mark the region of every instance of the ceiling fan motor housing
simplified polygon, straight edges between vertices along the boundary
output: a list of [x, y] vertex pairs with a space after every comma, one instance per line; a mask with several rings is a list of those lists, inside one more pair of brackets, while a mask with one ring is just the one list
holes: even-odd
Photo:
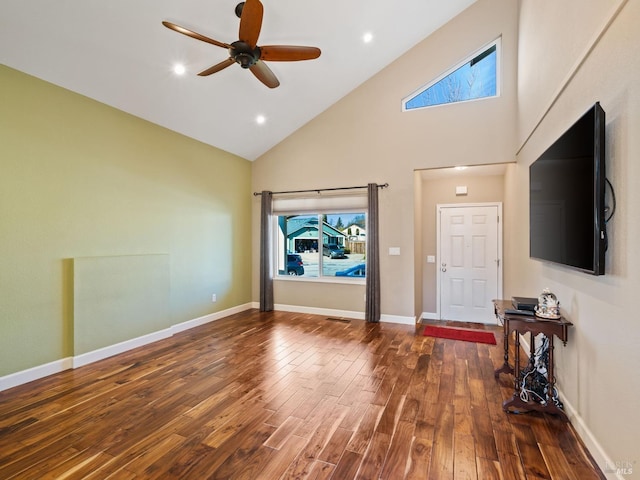
[[236, 41], [231, 44], [231, 48], [229, 50], [230, 57], [234, 59], [242, 68], [249, 68], [255, 64], [260, 58], [261, 52], [258, 46], [252, 49], [246, 42]]

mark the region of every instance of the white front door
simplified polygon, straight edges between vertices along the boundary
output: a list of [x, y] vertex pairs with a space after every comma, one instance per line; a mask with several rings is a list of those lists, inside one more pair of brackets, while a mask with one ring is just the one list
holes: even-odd
[[440, 319], [472, 322], [495, 323], [495, 319], [492, 300], [501, 297], [501, 246], [499, 240], [501, 236], [499, 216], [501, 212], [499, 203], [485, 205], [439, 206], [439, 265]]

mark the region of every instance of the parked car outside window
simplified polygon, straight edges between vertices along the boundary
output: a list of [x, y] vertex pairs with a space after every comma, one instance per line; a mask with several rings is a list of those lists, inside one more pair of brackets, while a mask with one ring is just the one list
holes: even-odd
[[335, 274], [335, 276], [350, 277], [366, 277], [366, 264], [362, 263], [349, 268], [344, 270], [338, 271]]
[[304, 275], [304, 271], [303, 262], [301, 256], [297, 254], [287, 254], [287, 275], [298, 276]]
[[323, 255], [333, 259], [336, 258], [345, 258], [344, 249], [334, 244], [329, 245], [324, 243], [323, 248]]

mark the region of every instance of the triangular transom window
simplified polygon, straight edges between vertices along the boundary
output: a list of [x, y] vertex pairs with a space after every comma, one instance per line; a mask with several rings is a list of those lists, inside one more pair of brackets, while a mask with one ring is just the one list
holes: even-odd
[[454, 103], [499, 96], [499, 67], [500, 39], [497, 40], [479, 50], [416, 92], [403, 99], [402, 103], [403, 111], [417, 109], [450, 103]]

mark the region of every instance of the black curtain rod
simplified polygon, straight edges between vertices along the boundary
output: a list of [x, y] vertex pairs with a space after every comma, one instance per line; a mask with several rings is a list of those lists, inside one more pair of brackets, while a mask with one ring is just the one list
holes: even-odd
[[[365, 186], [340, 187], [330, 188], [315, 189], [286, 191], [272, 192], [272, 194], [279, 194], [302, 193], [306, 193], [315, 192], [319, 194], [320, 192], [327, 191], [349, 190], [358, 189], [365, 189], [369, 187], [365, 185]], [[389, 187], [389, 183], [385, 183], [377, 186], [379, 188], [385, 188]], [[263, 192], [254, 192], [253, 195], [256, 196], [260, 196]]]

